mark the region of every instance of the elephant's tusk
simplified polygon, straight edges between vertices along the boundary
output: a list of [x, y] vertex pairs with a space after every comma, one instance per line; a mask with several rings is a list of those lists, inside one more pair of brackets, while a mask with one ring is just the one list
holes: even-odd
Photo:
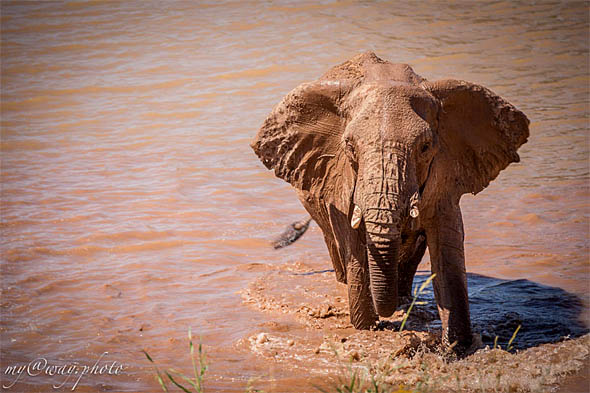
[[420, 196], [419, 192], [415, 192], [412, 196], [410, 200], [410, 211], [409, 213], [411, 217], [415, 219], [419, 216], [419, 210], [417, 206], [420, 201]]
[[356, 205], [354, 205], [354, 208], [351, 220], [351, 227], [356, 230], [359, 226], [362, 218], [362, 212], [360, 208]]

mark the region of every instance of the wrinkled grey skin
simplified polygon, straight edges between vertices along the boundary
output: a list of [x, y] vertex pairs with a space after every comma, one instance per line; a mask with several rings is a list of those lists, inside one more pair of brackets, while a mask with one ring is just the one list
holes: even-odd
[[322, 230], [338, 280], [348, 285], [351, 322], [358, 329], [372, 328], [380, 316], [388, 317], [395, 311], [401, 296], [409, 296], [416, 269], [428, 246], [433, 271], [436, 275], [433, 284], [443, 330], [443, 341], [448, 344], [458, 341], [457, 349], [469, 347], [472, 339], [467, 290], [463, 243], [464, 235], [459, 201], [462, 194], [481, 192], [509, 163], [520, 161], [516, 151], [527, 139], [529, 122], [524, 114], [489, 90], [471, 83], [453, 80], [430, 82], [415, 74], [409, 66], [383, 61], [372, 53], [364, 53], [330, 70], [319, 80], [299, 86], [290, 93], [272, 110], [251, 146], [267, 168], [294, 186], [303, 205]]

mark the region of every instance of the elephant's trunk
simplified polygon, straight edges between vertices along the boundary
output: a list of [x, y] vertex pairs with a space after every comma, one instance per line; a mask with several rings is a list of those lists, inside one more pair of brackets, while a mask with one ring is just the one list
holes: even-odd
[[380, 175], [371, 177], [363, 186], [363, 216], [366, 230], [367, 256], [370, 280], [370, 287], [375, 309], [380, 316], [387, 317], [392, 315], [396, 311], [398, 300], [398, 270], [402, 220], [408, 215], [409, 199], [408, 193], [416, 190], [410, 189], [414, 179], [410, 173], [406, 156], [403, 151], [395, 151], [386, 156], [381, 150], [377, 156], [381, 161], [374, 162], [371, 169]]
[[[391, 217], [396, 215], [396, 211], [386, 210], [379, 208], [367, 208], [365, 218], [367, 249], [367, 257], [369, 272], [371, 293], [376, 311], [380, 316], [385, 317], [391, 316], [397, 308], [398, 294], [398, 265], [399, 251], [401, 240], [398, 226], [399, 218]], [[384, 217], [379, 219], [376, 217]]]

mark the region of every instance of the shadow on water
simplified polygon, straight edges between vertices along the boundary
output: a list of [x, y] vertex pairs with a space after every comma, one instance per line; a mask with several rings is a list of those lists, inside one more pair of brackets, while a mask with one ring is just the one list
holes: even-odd
[[292, 275], [299, 276], [307, 276], [316, 274], [320, 274], [330, 272], [334, 272], [334, 269], [326, 269], [322, 270], [319, 270], [301, 273], [291, 273]]
[[[540, 284], [525, 279], [513, 280], [505, 280], [472, 273], [467, 273], [471, 320], [474, 332], [481, 333], [483, 344], [493, 346], [497, 336], [497, 343], [504, 348], [520, 324], [521, 327], [511, 345], [516, 349], [524, 349], [547, 343], [555, 343], [567, 338], [577, 338], [590, 331], [581, 318], [584, 307], [581, 298], [560, 288]], [[440, 329], [441, 325], [436, 307], [432, 286], [428, 286], [419, 296], [419, 300], [428, 304], [414, 308], [413, 314], [422, 313], [421, 317], [423, 321], [433, 319], [424, 329], [429, 330]], [[431, 274], [427, 271], [418, 271], [414, 280], [414, 288], [419, 287]], [[382, 321], [381, 328], [399, 330], [399, 322]], [[302, 273], [290, 273], [303, 276], [332, 272], [332, 268]]]
[[[579, 297], [560, 288], [543, 285], [525, 279], [513, 280], [505, 280], [472, 273], [467, 273], [471, 320], [474, 331], [480, 333], [484, 344], [493, 346], [496, 336], [498, 345], [505, 347], [519, 325], [522, 325], [512, 345], [517, 349], [524, 349], [546, 343], [554, 343], [566, 338], [576, 338], [590, 332], [581, 319], [584, 304]], [[423, 292], [419, 299], [429, 303], [425, 306], [429, 311], [437, 312], [432, 287], [427, 291]], [[421, 271], [416, 274], [413, 286], [419, 286], [430, 276], [430, 272]], [[440, 327], [440, 320], [436, 319], [429, 327], [433, 328]]]

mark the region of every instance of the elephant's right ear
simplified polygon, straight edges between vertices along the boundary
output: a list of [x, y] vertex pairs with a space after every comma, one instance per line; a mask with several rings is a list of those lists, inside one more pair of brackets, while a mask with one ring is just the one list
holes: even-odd
[[[319, 81], [301, 85], [292, 91], [277, 105], [266, 119], [251, 146], [267, 168], [274, 170], [276, 176], [282, 178], [298, 189], [307, 192], [325, 202], [334, 204], [347, 213], [349, 200], [345, 201], [350, 195], [353, 185], [343, 183], [353, 181], [349, 179], [338, 179], [343, 173], [346, 160], [341, 140], [345, 124], [340, 112], [340, 103], [346, 90], [338, 81]], [[344, 197], [343, 192], [348, 195]]]
[[476, 194], [484, 189], [504, 169], [511, 163], [519, 161], [518, 148], [527, 141], [529, 134], [529, 121], [525, 114], [487, 88], [469, 82], [454, 80], [444, 80], [433, 82], [424, 82], [421, 86], [432, 94], [440, 101], [439, 122], [440, 153], [435, 158], [438, 162], [435, 170], [446, 193], [459, 197], [466, 192]]

